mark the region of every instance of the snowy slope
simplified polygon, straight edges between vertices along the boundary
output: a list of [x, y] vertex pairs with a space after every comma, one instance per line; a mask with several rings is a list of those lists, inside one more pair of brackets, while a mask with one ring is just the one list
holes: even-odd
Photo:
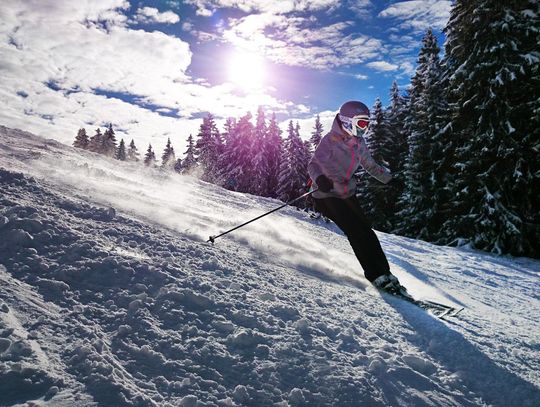
[[380, 295], [365, 282], [345, 238], [332, 224], [312, 222], [305, 213], [289, 207], [218, 240], [214, 246], [204, 242], [209, 237], [281, 204], [276, 201], [230, 192], [192, 178], [144, 170], [140, 166], [115, 162], [16, 130], [0, 128], [0, 405], [77, 406], [478, 406], [540, 406], [540, 300], [539, 296], [540, 262], [441, 247], [392, 235], [379, 234], [393, 270], [415, 295], [467, 307], [459, 319], [441, 321], [407, 303]]

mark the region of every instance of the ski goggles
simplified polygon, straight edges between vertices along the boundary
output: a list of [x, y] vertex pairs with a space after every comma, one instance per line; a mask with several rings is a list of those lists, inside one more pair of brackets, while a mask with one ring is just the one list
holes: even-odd
[[370, 122], [369, 117], [365, 116], [357, 116], [352, 119], [353, 121], [353, 125], [357, 127], [362, 130], [366, 130], [369, 126]]
[[[339, 117], [345, 129], [346, 129], [353, 135], [357, 136], [361, 135], [366, 132], [367, 128], [368, 128], [370, 123], [369, 116], [365, 115], [361, 115], [350, 118], [339, 114]], [[361, 131], [356, 131], [359, 129]]]

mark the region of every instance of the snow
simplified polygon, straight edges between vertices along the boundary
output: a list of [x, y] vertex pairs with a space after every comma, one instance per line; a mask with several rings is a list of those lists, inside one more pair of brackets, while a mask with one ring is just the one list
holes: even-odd
[[332, 224], [311, 220], [306, 213], [289, 207], [218, 239], [213, 246], [206, 239], [281, 204], [277, 201], [231, 192], [189, 177], [170, 175], [107, 159], [14, 129], [0, 127], [0, 366], [0, 406], [339, 406], [540, 406], [540, 297], [538, 293], [540, 262], [534, 259], [501, 257], [470, 250], [437, 246], [397, 236], [378, 233], [393, 270], [414, 296], [466, 307], [461, 317], [440, 320], [410, 304], [377, 293], [363, 277], [345, 237]]

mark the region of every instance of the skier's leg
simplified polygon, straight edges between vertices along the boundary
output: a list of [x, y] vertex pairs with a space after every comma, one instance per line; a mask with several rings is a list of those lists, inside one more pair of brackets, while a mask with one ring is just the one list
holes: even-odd
[[316, 199], [316, 205], [323, 215], [333, 220], [346, 235], [352, 247], [354, 252], [362, 267], [366, 278], [371, 281], [382, 275], [390, 273], [389, 264], [378, 239], [355, 197], [352, 197], [345, 200], [336, 198]]

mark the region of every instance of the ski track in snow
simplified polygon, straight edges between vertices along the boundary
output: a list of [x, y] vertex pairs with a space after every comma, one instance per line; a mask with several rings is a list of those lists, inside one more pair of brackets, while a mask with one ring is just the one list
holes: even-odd
[[454, 406], [540, 406], [539, 261], [523, 258], [500, 257], [473, 251], [438, 246], [397, 236], [378, 234], [394, 271], [415, 296], [465, 306], [461, 317], [442, 321], [408, 303], [377, 293], [364, 279], [345, 237], [331, 224], [310, 220], [306, 213], [289, 207], [217, 240], [213, 247], [205, 239], [282, 204], [277, 201], [227, 191], [192, 178], [145, 170], [139, 166], [115, 162], [28, 133], [0, 127], [0, 406]]

